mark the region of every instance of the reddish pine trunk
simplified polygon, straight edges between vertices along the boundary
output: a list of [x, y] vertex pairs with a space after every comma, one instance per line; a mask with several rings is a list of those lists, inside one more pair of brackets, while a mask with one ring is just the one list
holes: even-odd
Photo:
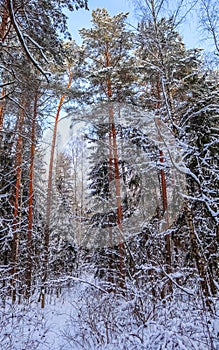
[[121, 278], [120, 281], [120, 285], [123, 290], [124, 287], [125, 272], [124, 269], [124, 244], [122, 234], [122, 209], [121, 188], [120, 181], [119, 166], [118, 151], [117, 147], [116, 132], [114, 117], [113, 107], [111, 106], [110, 105], [109, 111], [111, 131], [113, 148], [114, 173], [116, 192], [117, 215], [117, 223], [119, 231], [120, 236], [119, 241], [119, 270]]
[[[168, 208], [167, 194], [167, 190], [166, 177], [164, 169], [162, 169], [160, 170], [161, 178], [162, 198], [163, 209], [164, 215], [166, 222], [166, 229], [170, 228], [169, 227]], [[168, 235], [165, 235], [166, 256], [167, 269], [167, 273], [170, 273], [171, 271], [171, 241], [170, 234], [166, 234]], [[160, 163], [163, 164], [165, 160], [164, 159], [163, 151], [161, 149], [160, 152]]]
[[36, 127], [37, 111], [38, 93], [36, 90], [34, 101], [34, 107], [32, 123], [31, 138], [30, 160], [29, 175], [29, 189], [28, 210], [28, 221], [27, 242], [27, 251], [28, 259], [26, 277], [27, 293], [27, 297], [29, 297], [30, 293], [31, 286], [32, 266], [32, 260], [31, 256], [32, 252], [32, 241], [33, 219], [33, 196], [34, 188], [33, 190], [34, 172], [34, 167], [35, 145], [35, 131]]
[[[117, 145], [116, 135], [116, 131], [114, 119], [114, 113], [113, 108], [111, 105], [109, 108], [110, 134], [110, 140], [112, 140], [113, 148], [114, 169], [114, 173], [116, 189], [117, 216], [117, 224], [121, 235], [122, 233], [122, 209], [121, 190], [119, 170], [119, 165]], [[124, 244], [123, 239], [124, 238], [120, 237], [119, 242], [119, 271], [121, 276], [120, 285], [123, 290], [124, 287], [124, 281], [125, 277], [124, 266]], [[106, 43], [105, 55], [106, 61], [106, 67], [110, 67], [111, 64], [110, 59], [109, 45]], [[109, 102], [112, 96], [112, 88], [110, 76], [107, 80], [107, 95]], [[111, 148], [111, 141], [110, 146]]]
[[[168, 205], [167, 188], [166, 179], [166, 175], [164, 169], [160, 170], [161, 181], [162, 203], [163, 207], [164, 217], [166, 221], [165, 225], [165, 229], [169, 229]], [[172, 262], [171, 241], [171, 237], [169, 233], [165, 235], [165, 244], [166, 266], [166, 270], [167, 274], [170, 274], [172, 270], [171, 268]], [[157, 94], [157, 98], [158, 102], [156, 106], [159, 114], [161, 95], [160, 83], [158, 80], [156, 86]], [[161, 165], [164, 165], [165, 160], [163, 151], [159, 149], [159, 158]], [[161, 123], [159, 118], [156, 119], [158, 129], [159, 127], [158, 134], [159, 132], [158, 137], [161, 142], [162, 138], [160, 132]], [[171, 279], [169, 279], [168, 284], [168, 292], [172, 294], [172, 283]], [[165, 297], [165, 293], [166, 294], [163, 289], [162, 296], [163, 297]]]
[[[2, 17], [2, 21], [0, 25], [0, 31], [1, 43], [3, 44], [7, 35], [8, 31], [8, 17], [7, 5], [7, 1], [5, 1]], [[2, 89], [0, 103], [0, 132], [1, 132], [3, 128], [4, 114], [4, 102], [5, 104], [4, 98], [6, 94], [6, 89], [3, 87]]]
[[6, 93], [5, 88], [2, 88], [1, 96], [0, 105], [0, 132], [1, 132], [3, 128], [4, 116], [4, 107], [5, 99], [4, 101], [5, 93]]
[[[109, 132], [109, 169], [108, 173], [109, 189], [109, 199], [113, 198], [112, 197], [111, 192], [111, 186], [113, 179], [113, 155], [112, 151], [113, 147], [112, 138], [112, 134], [110, 130]], [[109, 254], [109, 267], [108, 278], [108, 282], [114, 282], [113, 259], [114, 261], [112, 250]], [[112, 227], [109, 227], [109, 248], [111, 251], [114, 243], [113, 244], [113, 240]]]
[[2, 19], [0, 27], [0, 35], [2, 43], [3, 43], [8, 33], [8, 21], [9, 15], [7, 9], [7, 0], [6, 0], [4, 5], [3, 6], [3, 10]]

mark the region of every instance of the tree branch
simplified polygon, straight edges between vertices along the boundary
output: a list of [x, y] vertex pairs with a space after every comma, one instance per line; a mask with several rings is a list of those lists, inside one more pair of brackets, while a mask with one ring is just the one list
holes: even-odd
[[13, 4], [13, 0], [8, 0], [8, 7], [10, 19], [13, 26], [17, 35], [19, 41], [23, 49], [27, 56], [38, 71], [42, 72], [41, 73], [46, 79], [48, 82], [48, 76], [46, 76], [50, 73], [44, 71], [40, 65], [34, 58], [29, 50], [28, 46], [27, 46], [22, 33], [16, 20], [14, 12]]

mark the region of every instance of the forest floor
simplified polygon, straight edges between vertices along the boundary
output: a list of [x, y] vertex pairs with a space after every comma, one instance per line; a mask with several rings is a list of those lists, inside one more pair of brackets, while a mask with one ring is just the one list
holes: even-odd
[[11, 303], [9, 299], [5, 300], [0, 312], [0, 350], [113, 350], [215, 350], [219, 350], [219, 319], [217, 311], [213, 317], [196, 302], [187, 300], [164, 306], [157, 306], [155, 311], [151, 306], [149, 301], [147, 305], [140, 305], [143, 299], [139, 299], [137, 294], [126, 297], [103, 293], [88, 283], [95, 283], [90, 279], [87, 284], [82, 282], [60, 289], [54, 289], [46, 296], [44, 309], [38, 299], [39, 295], [33, 295], [30, 302]]

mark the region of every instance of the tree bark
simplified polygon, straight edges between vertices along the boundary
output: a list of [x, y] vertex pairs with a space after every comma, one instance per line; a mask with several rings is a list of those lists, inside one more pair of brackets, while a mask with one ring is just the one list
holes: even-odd
[[[4, 108], [5, 100], [4, 98], [6, 94], [6, 89], [3, 87], [2, 89], [0, 103], [0, 133], [1, 133], [3, 129], [4, 115]], [[0, 142], [1, 140], [1, 134], [0, 136]]]
[[9, 14], [7, 8], [7, 0], [5, 0], [5, 2], [3, 6], [3, 10], [2, 19], [0, 27], [0, 35], [2, 43], [4, 43], [6, 37], [8, 32], [7, 28], [8, 24]]
[[110, 113], [111, 129], [113, 141], [113, 148], [114, 170], [115, 182], [116, 192], [117, 214], [117, 226], [118, 224], [120, 238], [119, 239], [119, 269], [121, 278], [120, 282], [120, 286], [123, 290], [124, 289], [125, 279], [124, 256], [125, 254], [123, 237], [121, 236], [122, 234], [122, 215], [122, 209], [121, 188], [120, 179], [119, 168], [119, 164], [118, 153], [116, 135], [116, 130], [114, 120], [114, 115], [113, 111], [112, 106], [110, 106], [109, 115]]
[[[165, 229], [168, 230], [169, 226], [168, 204], [166, 177], [165, 171], [162, 167], [160, 171], [161, 183], [161, 190], [162, 200], [163, 210], [165, 221]], [[165, 235], [165, 244], [166, 266], [166, 270], [167, 274], [170, 274], [172, 270], [171, 266], [172, 264], [172, 254], [171, 241], [171, 237], [169, 233]], [[158, 80], [156, 85], [157, 91], [157, 98], [158, 102], [156, 106], [157, 111], [159, 112], [161, 96], [160, 82]], [[164, 165], [165, 160], [163, 151], [160, 148], [159, 153], [159, 159], [162, 166]], [[161, 124], [159, 118], [156, 118], [157, 125], [159, 129], [158, 132], [158, 138], [161, 142], [162, 139], [160, 133]], [[168, 292], [172, 294], [172, 288], [173, 290], [171, 279], [169, 279], [168, 284]], [[165, 297], [166, 292], [163, 292], [163, 297]]]
[[[3, 11], [2, 20], [0, 27], [0, 35], [2, 44], [3, 44], [6, 36], [7, 30], [8, 14], [6, 6], [6, 0]], [[2, 89], [0, 101], [0, 132], [1, 132], [3, 128], [4, 114], [4, 106], [5, 100], [4, 98], [6, 94], [6, 90], [4, 86], [3, 85]]]
[[[122, 228], [122, 209], [121, 190], [119, 170], [118, 150], [117, 146], [116, 131], [114, 116], [113, 106], [111, 104], [109, 107], [109, 113], [110, 135], [109, 137], [112, 141], [113, 149], [114, 173], [116, 192], [117, 214], [117, 223], [120, 234], [119, 242], [118, 246], [119, 250], [119, 259], [120, 285], [121, 289], [124, 289], [125, 280], [124, 259], [124, 244], [122, 236], [121, 238]], [[106, 66], [107, 68], [111, 66], [110, 52], [108, 42], [106, 42], [105, 54], [106, 62]], [[109, 102], [112, 96], [112, 85], [110, 77], [108, 77], [107, 82], [107, 95]], [[111, 160], [109, 158], [109, 163], [110, 165]], [[110, 142], [110, 148], [111, 146], [111, 140]]]
[[38, 91], [35, 92], [34, 102], [34, 106], [32, 123], [31, 138], [30, 160], [29, 173], [29, 189], [28, 210], [28, 221], [27, 242], [27, 256], [28, 258], [26, 276], [26, 283], [27, 289], [26, 294], [28, 298], [30, 295], [31, 286], [32, 268], [32, 242], [33, 220], [33, 202], [34, 190], [33, 186], [34, 176], [34, 168], [35, 146], [35, 137], [36, 129], [37, 111], [38, 95]]

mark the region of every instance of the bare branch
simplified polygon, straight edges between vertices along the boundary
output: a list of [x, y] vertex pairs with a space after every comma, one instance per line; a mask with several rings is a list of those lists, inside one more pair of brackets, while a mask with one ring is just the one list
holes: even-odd
[[0, 83], [0, 88], [10, 85], [14, 84], [15, 82], [15, 80], [13, 80], [13, 81], [1, 84]]

